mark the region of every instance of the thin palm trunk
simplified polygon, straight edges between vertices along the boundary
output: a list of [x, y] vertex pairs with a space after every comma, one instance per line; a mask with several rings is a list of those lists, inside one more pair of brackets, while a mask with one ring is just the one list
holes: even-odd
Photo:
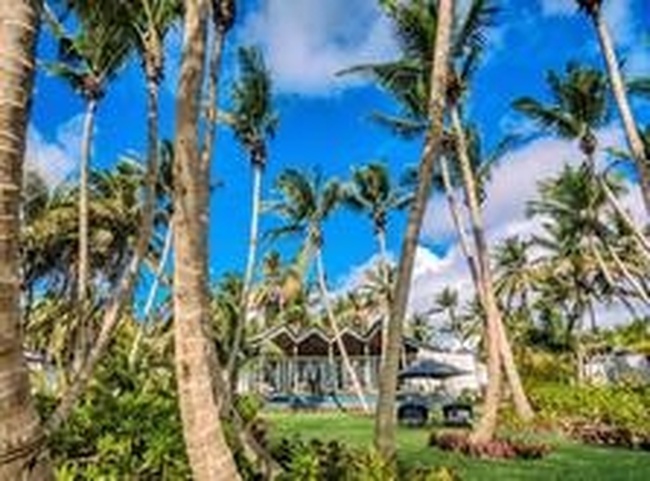
[[603, 179], [599, 177], [599, 182], [608, 201], [614, 210], [621, 218], [625, 224], [631, 231], [635, 239], [643, 250], [643, 253], [646, 259], [650, 259], [650, 244], [642, 231], [620, 203], [611, 189]]
[[[479, 279], [479, 274], [476, 264], [476, 260], [463, 224], [460, 207], [455, 195], [451, 181], [447, 160], [445, 156], [441, 156], [439, 161], [441, 166], [441, 174], [445, 195], [454, 226], [458, 236], [461, 250], [467, 262], [473, 282], [476, 286], [480, 286]], [[479, 292], [479, 298], [482, 298], [482, 292]]]
[[39, 21], [40, 1], [20, 0], [13, 2], [0, 2], [0, 63], [3, 67], [3, 72], [0, 76], [0, 90], [2, 94], [0, 101], [0, 457], [0, 479], [7, 480], [43, 481], [54, 478], [46, 454], [37, 455], [44, 442], [43, 430], [32, 399], [27, 367], [23, 355], [23, 343], [21, 330], [20, 287], [20, 205], [26, 133], [34, 74], [35, 52]]
[[78, 234], [79, 240], [78, 263], [77, 296], [77, 317], [78, 327], [77, 342], [74, 355], [74, 372], [79, 371], [84, 363], [92, 338], [92, 330], [86, 315], [88, 304], [87, 298], [90, 266], [89, 251], [89, 193], [88, 184], [92, 141], [97, 104], [96, 99], [89, 99], [87, 102], [82, 134], [81, 145], [79, 192], [79, 230]]
[[611, 36], [604, 18], [601, 12], [597, 11], [591, 17], [595, 27], [603, 56], [606, 64], [611, 86], [630, 150], [635, 161], [640, 181], [640, 185], [646, 212], [650, 216], [650, 164], [647, 158], [643, 142], [640, 135], [628, 100], [623, 77], [621, 72]]
[[248, 254], [238, 321], [235, 327], [234, 337], [229, 355], [227, 369], [227, 376], [229, 380], [231, 391], [236, 392], [238, 383], [237, 366], [238, 355], [241, 348], [249, 312], [251, 295], [257, 248], [260, 211], [261, 197], [262, 164], [256, 162], [253, 166], [252, 203], [250, 226]]
[[235, 481], [241, 479], [222, 431], [220, 413], [220, 394], [215, 387], [213, 372], [220, 372], [214, 346], [207, 333], [210, 317], [207, 287], [207, 244], [208, 186], [206, 176], [209, 172], [210, 158], [202, 157], [199, 144], [199, 123], [209, 5], [206, 0], [185, 0], [183, 48], [176, 102], [176, 127], [174, 177], [174, 238], [175, 256], [174, 281], [174, 334], [176, 377], [186, 450], [193, 476], [196, 481]]
[[650, 299], [644, 287], [629, 270], [623, 261], [609, 243], [603, 242], [607, 251], [613, 259], [616, 266], [620, 271], [623, 276], [636, 292], [640, 299], [648, 306], [650, 306]]
[[383, 457], [392, 460], [396, 449], [396, 417], [395, 413], [397, 382], [404, 321], [409, 295], [416, 251], [424, 213], [431, 189], [433, 169], [439, 154], [443, 131], [446, 85], [450, 47], [451, 30], [453, 21], [454, 0], [439, 0], [437, 14], [438, 22], [435, 41], [432, 51], [432, 65], [428, 112], [430, 125], [425, 142], [418, 173], [418, 183], [414, 200], [410, 208], [397, 271], [395, 292], [388, 324], [388, 337], [386, 358], [381, 369], [375, 427], [375, 445]]
[[584, 385], [584, 374], [585, 354], [583, 334], [584, 326], [584, 318], [586, 311], [582, 301], [579, 301], [579, 307], [577, 307], [577, 327], [576, 325], [577, 332], [575, 336], [576, 340], [575, 355], [576, 353], [576, 381], [578, 385]]
[[[386, 234], [384, 228], [378, 228], [376, 232], [376, 237], [379, 250], [379, 263], [382, 283], [384, 284], [384, 288], [389, 290], [391, 289], [389, 275], [389, 269], [387, 261]], [[386, 358], [388, 318], [389, 314], [391, 301], [389, 296], [385, 296], [384, 303], [386, 307], [384, 314], [381, 319], [381, 344], [380, 363], [383, 364]]]
[[[477, 197], [476, 183], [468, 155], [468, 144], [461, 121], [458, 106], [453, 105], [450, 113], [452, 124], [457, 140], [458, 155], [463, 179], [463, 184], [471, 219], [478, 267], [474, 269], [478, 275], [477, 290], [483, 301], [487, 319], [488, 347], [490, 353], [490, 336], [496, 334], [499, 354], [512, 395], [515, 408], [520, 418], [527, 421], [533, 418], [533, 411], [525, 393], [507, 334], [502, 315], [496, 301], [489, 259], [489, 252], [484, 230], [480, 207]], [[479, 426], [475, 434], [478, 439], [491, 437], [488, 427]], [[487, 399], [492, 401], [490, 389], [496, 388], [488, 386]], [[488, 406], [488, 417], [492, 415], [490, 411], [494, 407]], [[495, 319], [490, 320], [490, 310]], [[484, 426], [489, 426], [489, 419]]]
[[326, 280], [321, 248], [316, 248], [315, 259], [318, 283], [321, 297], [321, 301], [323, 305], [338, 348], [340, 353], [344, 369], [347, 373], [351, 381], [353, 390], [358, 399], [364, 413], [369, 413], [369, 408], [360, 383], [357, 374], [352, 365], [333, 311], [330, 300]]
[[105, 307], [99, 334], [91, 345], [89, 353], [75, 373], [75, 377], [63, 394], [61, 400], [56, 409], [47, 422], [47, 427], [50, 431], [58, 429], [71, 413], [93, 375], [95, 368], [107, 350], [116, 328], [120, 321], [124, 306], [131, 300], [142, 262], [147, 254], [154, 221], [158, 164], [158, 82], [151, 80], [147, 84], [148, 113], [147, 118], [148, 145], [147, 164], [144, 187], [144, 198], [137, 236], [132, 256], [115, 289], [112, 293]]
[[499, 314], [492, 286], [488, 252], [479, 205], [476, 193], [476, 185], [468, 155], [467, 143], [457, 106], [451, 105], [450, 114], [455, 135], [463, 187], [469, 211], [475, 247], [479, 277], [478, 292], [482, 292], [486, 321], [485, 335], [488, 358], [487, 363], [488, 383], [483, 412], [480, 420], [472, 436], [473, 441], [478, 442], [488, 441], [493, 437], [496, 426], [500, 398], [501, 380], [501, 370], [500, 347], [501, 336], [499, 324]]
[[137, 332], [132, 345], [129, 356], [129, 365], [134, 366], [137, 359], [139, 348], [144, 337], [146, 330], [151, 322], [151, 313], [157, 296], [161, 281], [165, 271], [171, 251], [173, 235], [173, 218], [169, 223], [160, 259], [155, 271], [153, 281], [149, 291], [143, 312], [142, 321], [138, 326]]

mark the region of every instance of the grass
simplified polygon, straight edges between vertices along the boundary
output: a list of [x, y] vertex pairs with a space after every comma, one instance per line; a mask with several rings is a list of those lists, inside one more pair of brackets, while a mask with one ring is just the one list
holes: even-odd
[[[481, 460], [468, 458], [457, 454], [444, 452], [427, 446], [429, 432], [425, 429], [401, 428], [398, 435], [399, 459], [411, 465], [445, 466], [452, 468], [465, 481], [488, 481], [495, 480], [550, 481], [554, 480], [569, 481], [650, 481], [650, 454], [644, 452], [588, 446], [559, 439], [552, 441], [554, 451], [544, 459], [532, 461], [516, 460]], [[287, 413], [273, 412], [265, 415], [271, 424], [272, 438], [292, 437], [297, 435], [306, 440], [317, 438], [324, 441], [339, 440], [356, 447], [369, 448], [372, 444], [373, 423], [371, 418], [337, 413]]]

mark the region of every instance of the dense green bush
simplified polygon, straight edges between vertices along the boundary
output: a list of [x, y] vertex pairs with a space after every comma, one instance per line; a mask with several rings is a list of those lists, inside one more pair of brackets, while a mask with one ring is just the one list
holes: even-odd
[[[595, 386], [591, 385], [579, 386], [556, 383], [543, 383], [529, 386], [528, 393], [536, 411], [535, 428], [563, 432], [584, 442], [631, 447], [644, 447], [650, 439], [650, 386], [630, 383], [613, 385]], [[502, 428], [511, 431], [520, 430], [525, 427], [519, 424], [512, 412], [507, 411], [502, 418]]]
[[[175, 480], [191, 479], [185, 452], [173, 378], [173, 369], [161, 359], [149, 357], [146, 364], [134, 369], [130, 368], [127, 360], [128, 342], [120, 338], [98, 367], [95, 377], [78, 406], [64, 426], [50, 437], [49, 448], [56, 467], [57, 479], [61, 481], [82, 480]], [[54, 407], [54, 399], [47, 395], [39, 395], [40, 412], [46, 417]]]

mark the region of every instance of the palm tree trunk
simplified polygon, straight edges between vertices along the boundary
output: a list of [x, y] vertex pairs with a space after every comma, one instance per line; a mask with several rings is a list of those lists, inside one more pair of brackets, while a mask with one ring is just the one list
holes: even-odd
[[501, 334], [499, 324], [499, 314], [492, 286], [488, 252], [479, 205], [476, 193], [476, 186], [468, 156], [467, 144], [457, 105], [453, 105], [450, 110], [450, 114], [457, 143], [457, 150], [465, 195], [469, 211], [476, 252], [479, 277], [479, 284], [476, 291], [482, 294], [486, 316], [486, 325], [485, 334], [488, 357], [487, 365], [488, 377], [488, 383], [483, 412], [480, 421], [472, 435], [472, 441], [477, 442], [484, 442], [492, 439], [496, 426], [500, 398], [501, 380], [501, 363], [500, 354]]
[[73, 371], [78, 372], [83, 364], [92, 340], [92, 330], [86, 315], [87, 309], [87, 297], [89, 278], [89, 197], [88, 186], [91, 150], [94, 122], [98, 102], [94, 99], [88, 99], [86, 106], [86, 110], [82, 134], [81, 148], [79, 192], [79, 241], [78, 264], [77, 299], [78, 332], [74, 356], [74, 362]]
[[623, 276], [634, 289], [641, 300], [648, 306], [650, 306], [650, 299], [643, 285], [634, 277], [620, 257], [612, 247], [605, 241], [603, 241], [605, 247], [612, 258], [616, 266], [621, 272]]
[[235, 331], [233, 340], [229, 355], [227, 367], [227, 377], [230, 383], [231, 392], [236, 392], [238, 383], [237, 366], [238, 355], [241, 348], [250, 307], [250, 303], [257, 248], [261, 198], [261, 194], [262, 164], [256, 163], [253, 166], [252, 207], [250, 224], [249, 245], [245, 275], [240, 306], [239, 319], [235, 327]]
[[3, 72], [0, 76], [0, 90], [2, 94], [0, 101], [0, 457], [0, 480], [50, 481], [53, 476], [46, 453], [38, 454], [45, 441], [41, 424], [33, 404], [27, 368], [23, 354], [23, 341], [20, 326], [21, 321], [20, 302], [20, 205], [26, 133], [34, 74], [35, 50], [39, 21], [40, 3], [28, 0], [20, 0], [13, 2], [0, 2], [0, 63], [3, 67]]
[[597, 11], [591, 16], [595, 27], [603, 56], [606, 64], [611, 86], [630, 150], [635, 161], [640, 181], [641, 190], [647, 215], [650, 215], [650, 163], [647, 158], [643, 142], [639, 133], [628, 99], [623, 77], [619, 65], [611, 36], [604, 18], [601, 12]]
[[47, 423], [47, 427], [49, 431], [57, 430], [68, 417], [93, 375], [95, 368], [107, 350], [114, 331], [119, 323], [123, 309], [127, 302], [131, 300], [142, 262], [147, 254], [154, 223], [158, 161], [158, 81], [151, 80], [147, 82], [148, 112], [147, 116], [148, 148], [147, 164], [144, 188], [144, 201], [140, 218], [137, 238], [132, 256], [115, 289], [112, 293], [104, 309], [104, 313], [100, 330], [96, 340], [91, 345], [90, 351], [77, 371], [72, 382], [63, 394], [59, 404]]
[[[384, 229], [382, 228], [377, 229], [376, 235], [379, 251], [379, 263], [381, 275], [381, 279], [384, 284], [384, 287], [390, 290], [389, 268], [387, 262], [386, 234]], [[387, 342], [387, 337], [388, 319], [391, 300], [387, 297], [385, 300], [386, 310], [381, 320], [381, 346], [380, 363], [383, 364], [386, 358]]]
[[599, 177], [599, 181], [605, 195], [609, 203], [617, 214], [622, 218], [625, 224], [633, 233], [634, 237], [642, 248], [646, 259], [650, 259], [650, 244], [641, 230], [619, 202], [616, 196], [608, 186], [606, 181]]
[[133, 367], [137, 359], [138, 351], [146, 330], [150, 322], [151, 313], [168, 260], [171, 251], [173, 235], [173, 218], [169, 223], [164, 242], [163, 248], [159, 262], [155, 272], [155, 276], [149, 291], [143, 312], [142, 321], [138, 326], [137, 332], [132, 345], [129, 356], [129, 365]]
[[209, 172], [210, 159], [202, 158], [199, 145], [199, 122], [209, 6], [207, 0], [185, 0], [183, 48], [176, 102], [176, 131], [175, 150], [177, 158], [174, 167], [174, 239], [175, 253], [174, 284], [174, 330], [176, 377], [186, 450], [194, 479], [198, 481], [236, 481], [241, 479], [222, 431], [220, 415], [220, 394], [214, 386], [213, 372], [220, 374], [214, 345], [206, 332], [210, 322], [209, 299], [207, 289], [207, 226], [209, 209], [205, 175]]
[[397, 271], [395, 292], [388, 324], [388, 337], [386, 358], [381, 370], [375, 428], [375, 445], [384, 459], [392, 459], [396, 449], [396, 420], [395, 411], [397, 384], [403, 327], [409, 295], [416, 251], [426, 204], [430, 194], [434, 164], [439, 154], [443, 131], [447, 75], [454, 7], [454, 0], [439, 0], [437, 14], [438, 22], [432, 60], [431, 85], [429, 95], [428, 114], [430, 125], [425, 142], [418, 173], [418, 183], [414, 200], [410, 208]]
[[[479, 278], [479, 274], [476, 263], [475, 257], [465, 230], [463, 224], [460, 207], [456, 198], [451, 181], [447, 160], [445, 156], [441, 156], [440, 160], [442, 181], [446, 199], [453, 223], [459, 239], [459, 244], [462, 252], [467, 262], [470, 273], [475, 286], [480, 286]], [[482, 292], [478, 292], [479, 298], [482, 298]]]
[[[458, 105], [453, 105], [450, 114], [454, 131], [457, 141], [458, 155], [460, 163], [464, 189], [470, 214], [478, 264], [476, 271], [479, 277], [477, 288], [479, 295], [483, 300], [487, 320], [488, 373], [495, 371], [499, 367], [490, 366], [491, 343], [496, 341], [499, 354], [511, 391], [517, 413], [525, 421], [531, 420], [534, 414], [526, 395], [516, 365], [501, 313], [496, 302], [489, 259], [489, 252], [485, 235], [481, 213], [476, 193], [476, 184], [468, 155], [468, 146], [461, 120]], [[486, 414], [487, 420], [479, 425], [475, 434], [475, 439], [482, 440], [491, 438], [494, 430], [491, 418], [494, 414], [495, 423], [499, 399], [498, 395], [494, 396], [491, 391], [500, 387], [492, 385], [489, 379], [488, 390], [486, 397]], [[497, 406], [488, 405], [488, 401], [496, 400]], [[497, 336], [495, 341], [490, 336]]]
[[359, 381], [357, 374], [352, 365], [341, 335], [339, 327], [333, 312], [326, 283], [325, 272], [322, 257], [322, 251], [320, 247], [317, 247], [315, 257], [317, 276], [321, 299], [323, 305], [338, 348], [342, 359], [343, 367], [350, 378], [354, 392], [358, 399], [364, 413], [369, 413], [369, 408]]

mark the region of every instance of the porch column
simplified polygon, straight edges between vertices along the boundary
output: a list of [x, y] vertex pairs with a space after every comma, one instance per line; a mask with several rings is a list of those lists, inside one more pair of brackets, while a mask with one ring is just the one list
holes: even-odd
[[327, 376], [328, 384], [335, 392], [337, 389], [336, 373], [335, 371], [334, 360], [333, 347], [332, 343], [328, 343], [328, 363]]
[[370, 390], [372, 387], [372, 374], [371, 369], [372, 369], [368, 343], [366, 342], [364, 345], [364, 383], [366, 391]]
[[293, 355], [292, 360], [293, 366], [291, 384], [292, 382], [293, 391], [296, 392], [298, 387], [298, 376], [299, 372], [298, 365], [298, 349], [297, 345], [293, 345]]

